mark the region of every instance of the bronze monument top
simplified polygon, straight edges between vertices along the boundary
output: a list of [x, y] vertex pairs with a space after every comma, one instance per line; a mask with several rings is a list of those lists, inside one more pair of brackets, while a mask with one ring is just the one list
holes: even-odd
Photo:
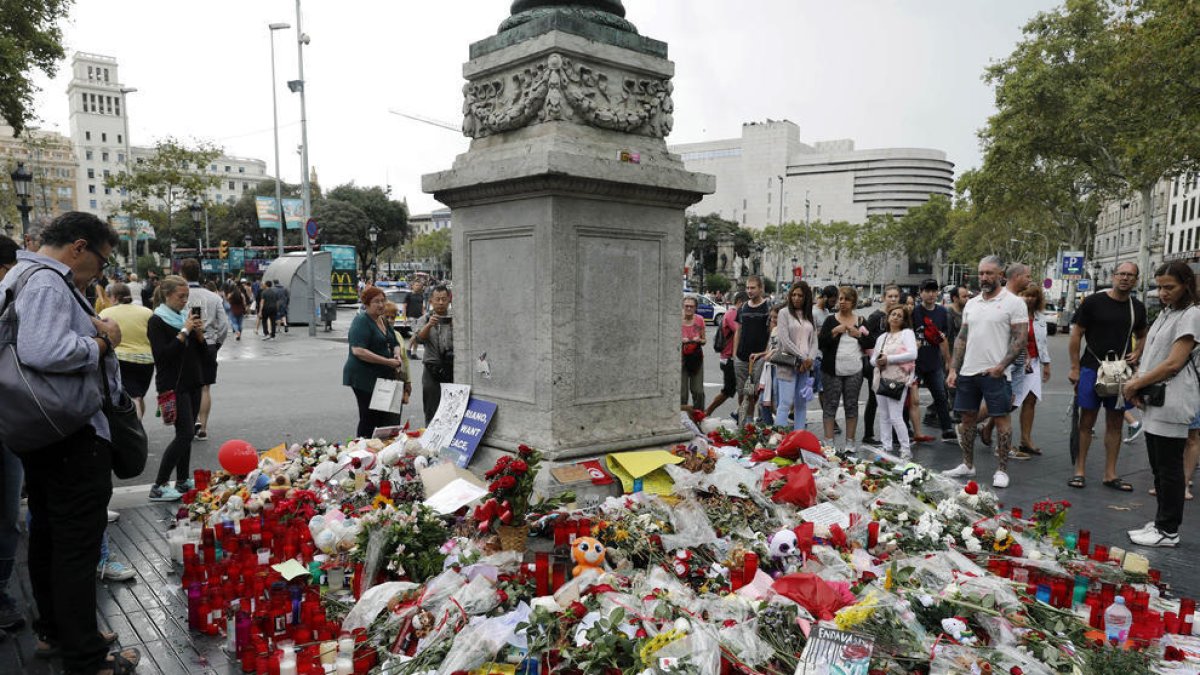
[[532, 9], [546, 7], [573, 6], [589, 8], [613, 14], [620, 17], [625, 17], [625, 10], [620, 0], [515, 0], [511, 7], [511, 14], [517, 14]]

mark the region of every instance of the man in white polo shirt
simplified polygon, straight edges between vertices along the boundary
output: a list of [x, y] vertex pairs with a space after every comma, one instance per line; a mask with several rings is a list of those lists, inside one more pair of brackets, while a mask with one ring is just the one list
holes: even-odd
[[1001, 286], [1002, 264], [998, 257], [990, 256], [981, 260], [978, 266], [980, 294], [968, 302], [964, 308], [962, 327], [956, 339], [953, 361], [947, 380], [948, 387], [957, 387], [955, 409], [960, 412], [962, 421], [959, 430], [960, 447], [963, 453], [963, 463], [944, 474], [953, 477], [975, 476], [974, 457], [975, 425], [981, 402], [986, 402], [989, 416], [994, 420], [997, 437], [995, 444], [998, 466], [993, 478], [993, 488], [1008, 487], [1007, 463], [1012, 431], [1008, 415], [1012, 397], [1008, 368], [1027, 347], [1028, 315], [1024, 301]]

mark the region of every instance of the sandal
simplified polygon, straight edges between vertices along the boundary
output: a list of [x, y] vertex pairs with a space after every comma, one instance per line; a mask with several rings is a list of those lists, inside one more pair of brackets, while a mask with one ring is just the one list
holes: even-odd
[[1039, 456], [1043, 455], [1043, 451], [1039, 448], [1035, 446], [1029, 446], [1022, 444], [1019, 449], [1024, 452], [1030, 455]]
[[1068, 482], [1068, 486], [1075, 488], [1081, 489], [1086, 487], [1086, 478], [1081, 475], [1076, 475], [1071, 478]]
[[1118, 477], [1111, 480], [1103, 481], [1102, 484], [1106, 487], [1116, 490], [1126, 492], [1132, 492], [1134, 486]]
[[[50, 659], [58, 657], [60, 653], [60, 648], [58, 644], [44, 637], [39, 637], [35, 647], [34, 653], [35, 657], [45, 659]], [[102, 637], [106, 646], [114, 644], [118, 638], [118, 633], [110, 631], [99, 631], [100, 636]]]
[[111, 653], [98, 673], [110, 673], [113, 675], [128, 675], [134, 673], [140, 661], [140, 651], [135, 648], [128, 648], [118, 652]]

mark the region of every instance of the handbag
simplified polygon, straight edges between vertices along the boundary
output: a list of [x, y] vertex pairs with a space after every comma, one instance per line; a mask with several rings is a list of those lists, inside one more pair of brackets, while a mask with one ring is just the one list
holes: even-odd
[[1104, 398], [1117, 396], [1121, 395], [1124, 384], [1132, 377], [1133, 373], [1125, 357], [1133, 330], [1135, 318], [1131, 297], [1129, 301], [1130, 319], [1130, 331], [1124, 343], [1123, 350], [1119, 358], [1111, 349], [1102, 360], [1088, 346], [1088, 351], [1099, 362], [1094, 390], [1098, 397]]
[[125, 391], [121, 391], [117, 402], [113, 403], [105, 366], [106, 359], [102, 357], [100, 367], [104, 395], [102, 408], [109, 423], [110, 433], [111, 464], [114, 475], [120, 479], [128, 479], [137, 477], [144, 471], [148, 455], [148, 440], [135, 404]]
[[24, 271], [5, 294], [0, 312], [0, 402], [0, 442], [15, 452], [29, 452], [60, 441], [81, 429], [101, 407], [101, 392], [88, 373], [51, 373], [28, 367], [17, 352], [17, 337], [19, 329], [19, 318], [16, 313], [15, 299], [33, 274], [44, 269], [53, 271], [68, 287], [70, 292], [86, 309], [90, 309], [67, 279], [47, 265], [36, 265]]
[[768, 362], [774, 365], [795, 368], [799, 367], [801, 363], [801, 359], [798, 355], [792, 354], [781, 349], [773, 351]]
[[885, 378], [881, 377], [875, 392], [877, 396], [882, 396], [896, 400], [900, 400], [902, 397], [907, 385], [904, 381]]
[[1147, 406], [1161, 407], [1165, 405], [1167, 384], [1165, 381], [1151, 384], [1141, 388], [1139, 393], [1144, 404]]

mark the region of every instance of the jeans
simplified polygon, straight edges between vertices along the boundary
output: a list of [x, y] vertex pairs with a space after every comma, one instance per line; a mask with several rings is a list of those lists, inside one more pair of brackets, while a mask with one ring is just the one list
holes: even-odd
[[814, 363], [811, 370], [809, 371], [812, 377], [813, 383], [812, 391], [817, 394], [823, 392], [823, 387], [822, 372], [821, 368], [823, 360], [821, 356], [819, 355], [814, 358]]
[[192, 440], [195, 434], [195, 422], [200, 402], [200, 389], [186, 391], [176, 390], [176, 403], [177, 413], [174, 426], [175, 436], [164, 452], [155, 481], [158, 486], [166, 485], [171, 473], [175, 472], [176, 482], [181, 483], [188, 480]]
[[7, 593], [7, 585], [14, 571], [17, 550], [20, 536], [19, 521], [21, 490], [24, 474], [21, 462], [13, 452], [0, 444], [0, 602], [7, 598], [12, 599]]
[[102, 539], [107, 523], [107, 505], [112, 493], [111, 454], [107, 444], [97, 441], [90, 425], [63, 440], [20, 457], [25, 471], [31, 516], [28, 559], [30, 579], [38, 615], [33, 628], [39, 636], [60, 646], [64, 665], [68, 671], [96, 672], [107, 655], [107, 645], [97, 627], [96, 576]]
[[1183, 455], [1187, 439], [1161, 436], [1147, 432], [1145, 438], [1150, 466], [1153, 472], [1157, 503], [1155, 525], [1160, 531], [1170, 534], [1177, 534], [1183, 515], [1187, 478], [1184, 474]]
[[941, 366], [934, 369], [918, 373], [919, 380], [930, 392], [933, 398], [933, 405], [941, 430], [945, 432], [953, 430], [953, 424], [950, 418], [948, 398], [945, 382], [945, 374]]
[[793, 416], [793, 429], [798, 431], [806, 427], [807, 405], [812, 396], [812, 380], [807, 373], [794, 373], [791, 380], [785, 380], [778, 377], [775, 378], [776, 390], [774, 426], [787, 426], [788, 416], [795, 408]]
[[883, 396], [877, 396], [877, 403], [880, 415], [878, 421], [877, 439], [879, 440], [884, 451], [891, 452], [893, 445], [893, 432], [899, 442], [901, 451], [906, 452], [910, 450], [910, 439], [904, 417], [908, 393], [907, 386], [898, 400]]
[[244, 315], [236, 315], [232, 312], [228, 312], [228, 316], [231, 326], [231, 331], [235, 333], [241, 333], [243, 329], [243, 323]]

